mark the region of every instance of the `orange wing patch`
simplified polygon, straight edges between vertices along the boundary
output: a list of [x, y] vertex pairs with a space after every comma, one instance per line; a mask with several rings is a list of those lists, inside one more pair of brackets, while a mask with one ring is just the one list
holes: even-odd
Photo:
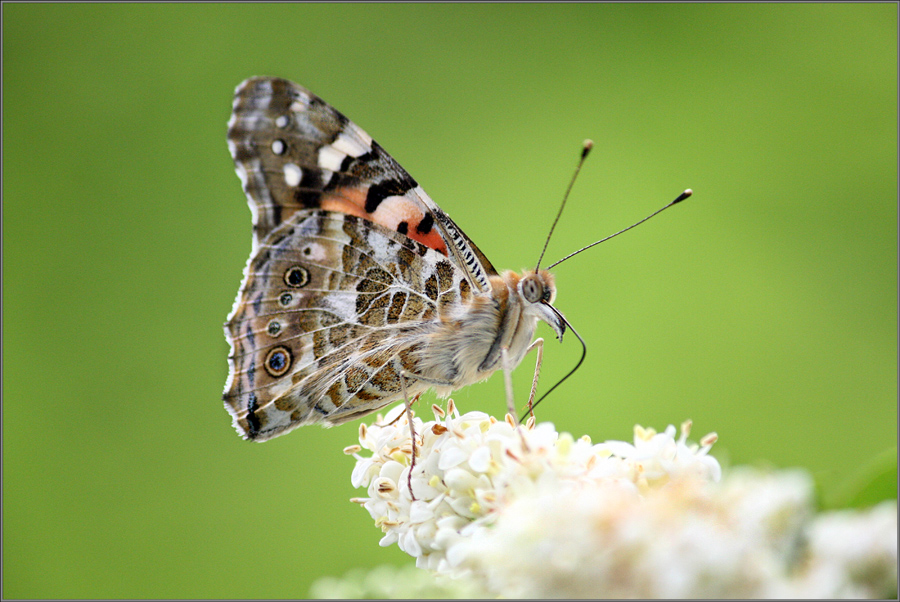
[[[445, 242], [434, 225], [434, 220], [430, 213], [423, 211], [417, 203], [406, 195], [388, 197], [379, 203], [373, 212], [367, 212], [365, 208], [369, 187], [357, 188], [339, 187], [322, 195], [319, 206], [325, 210], [339, 212], [363, 218], [405, 235], [448, 257], [448, 251]], [[409, 191], [408, 196], [416, 191]]]

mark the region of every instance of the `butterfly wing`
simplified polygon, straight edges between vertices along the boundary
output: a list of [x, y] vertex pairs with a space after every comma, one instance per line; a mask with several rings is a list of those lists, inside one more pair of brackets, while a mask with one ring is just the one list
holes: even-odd
[[[431, 200], [409, 175], [368, 135], [327, 104], [299, 86], [281, 79], [253, 78], [238, 86], [229, 131], [229, 144], [253, 214], [253, 249], [235, 305], [226, 325], [226, 335], [231, 345], [230, 372], [224, 397], [239, 432], [245, 437], [263, 441], [308, 423], [338, 424], [378, 409], [402, 396], [400, 370], [415, 373], [423, 343], [438, 321], [488, 287], [487, 277], [496, 273], [482, 253]], [[411, 381], [407, 393], [412, 396], [428, 387], [422, 381]]]
[[253, 254], [268, 234], [298, 210], [316, 208], [358, 216], [405, 235], [449, 257], [464, 270], [476, 291], [489, 291], [488, 277], [497, 272], [481, 251], [429, 197], [413, 178], [364, 131], [338, 111], [304, 88], [285, 79], [257, 77], [246, 80], [236, 90], [228, 136], [229, 146], [253, 214]]

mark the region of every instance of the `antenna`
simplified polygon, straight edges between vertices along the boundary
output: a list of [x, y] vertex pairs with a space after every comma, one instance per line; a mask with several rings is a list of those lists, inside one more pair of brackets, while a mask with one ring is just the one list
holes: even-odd
[[637, 226], [676, 204], [686, 199], [692, 195], [692, 189], [686, 189], [673, 201], [644, 218], [628, 227], [602, 239], [586, 246], [566, 256], [549, 266], [547, 269], [551, 269], [566, 260], [590, 248], [617, 236]]
[[[692, 195], [692, 189], [687, 189], [674, 200], [646, 217], [626, 228], [582, 248], [552, 264], [547, 269], [551, 269], [566, 260], [588, 249], [627, 231], [637, 226], [676, 204], [686, 199]], [[555, 313], [558, 318], [575, 334], [582, 346], [582, 355], [575, 367], [539, 398], [525, 413], [519, 421], [523, 423], [528, 414], [533, 413], [534, 408], [554, 390], [574, 373], [584, 362], [587, 350], [584, 340], [565, 318], [550, 304], [545, 305]], [[586, 141], [582, 159], [576, 170], [576, 176], [586, 155], [590, 151], [589, 141]], [[563, 200], [563, 207], [568, 194], [568, 190]], [[547, 246], [545, 242], [545, 251]], [[541, 259], [544, 253], [542, 251]]]
[[543, 248], [535, 268], [535, 272], [537, 272], [545, 253], [554, 230], [558, 222], [570, 192], [585, 160], [594, 144], [592, 140], [587, 139], [583, 141], [583, 146], [580, 158], [563, 198], [562, 202], [547, 237]]

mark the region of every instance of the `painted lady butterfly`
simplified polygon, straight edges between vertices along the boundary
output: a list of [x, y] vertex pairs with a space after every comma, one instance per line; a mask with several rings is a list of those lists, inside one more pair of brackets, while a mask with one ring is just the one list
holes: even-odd
[[228, 133], [229, 147], [253, 215], [253, 244], [243, 281], [225, 330], [231, 349], [224, 401], [238, 431], [245, 439], [267, 440], [306, 424], [338, 425], [375, 411], [394, 401], [413, 398], [433, 386], [441, 396], [486, 378], [502, 367], [508, 376], [531, 347], [538, 319], [548, 323], [561, 341], [567, 324], [552, 304], [555, 294], [554, 277], [545, 270], [498, 274], [487, 258], [402, 167], [361, 129], [321, 99], [294, 83], [278, 78], [251, 78], [237, 87]]

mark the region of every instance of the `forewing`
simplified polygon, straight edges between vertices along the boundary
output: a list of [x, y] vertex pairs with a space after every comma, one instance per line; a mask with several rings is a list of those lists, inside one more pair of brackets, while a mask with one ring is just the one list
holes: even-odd
[[259, 77], [246, 80], [236, 90], [228, 134], [229, 146], [253, 214], [253, 255], [267, 236], [301, 209], [318, 209], [339, 212], [363, 218], [408, 237], [450, 258], [465, 274], [471, 286], [478, 291], [489, 291], [488, 276], [497, 273], [488, 260], [458, 227], [427, 195], [412, 177], [365, 132], [324, 101], [304, 88], [285, 79]]

